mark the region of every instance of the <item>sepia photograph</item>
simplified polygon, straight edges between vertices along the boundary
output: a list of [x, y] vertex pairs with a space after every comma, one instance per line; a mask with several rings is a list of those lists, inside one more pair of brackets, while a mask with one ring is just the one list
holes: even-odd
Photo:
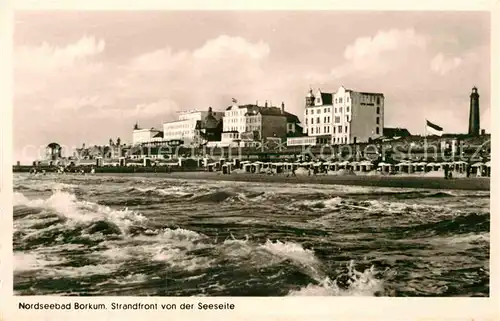
[[13, 291], [16, 296], [108, 296], [283, 297], [287, 296], [396, 297], [490, 297], [491, 64], [491, 13], [484, 11], [192, 10], [122, 11], [16, 11], [13, 16]]

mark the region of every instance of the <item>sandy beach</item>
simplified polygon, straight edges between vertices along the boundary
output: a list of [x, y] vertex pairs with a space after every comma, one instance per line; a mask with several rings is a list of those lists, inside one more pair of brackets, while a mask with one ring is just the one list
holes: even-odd
[[263, 174], [233, 173], [229, 175], [225, 175], [219, 172], [174, 172], [172, 173], [127, 173], [105, 174], [96, 174], [96, 175], [141, 176], [147, 177], [156, 176], [183, 179], [195, 179], [208, 180], [231, 181], [263, 182], [272, 183], [299, 184], [320, 184], [343, 185], [366, 186], [389, 187], [418, 188], [460, 190], [475, 190], [490, 191], [490, 178], [484, 177], [460, 178], [447, 180], [441, 177], [415, 177], [393, 176], [335, 176], [331, 175], [309, 176], [299, 175], [295, 177], [289, 177], [282, 175], [276, 175], [272, 176]]

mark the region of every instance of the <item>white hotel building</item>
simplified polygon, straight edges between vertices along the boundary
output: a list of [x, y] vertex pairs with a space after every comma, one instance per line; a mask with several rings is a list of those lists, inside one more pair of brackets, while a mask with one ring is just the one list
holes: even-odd
[[[357, 92], [352, 90], [348, 90], [342, 86], [334, 93], [323, 93], [318, 89], [315, 94], [311, 89], [306, 98], [306, 107], [304, 113], [304, 132], [310, 137], [326, 137], [330, 144], [346, 144], [367, 142], [372, 139], [382, 136], [384, 124], [384, 95], [380, 93]], [[300, 138], [288, 139], [293, 145], [293, 140], [297, 140]]]
[[[188, 111], [186, 112], [181, 112], [177, 121], [167, 122], [163, 124], [163, 139], [166, 141], [176, 140], [180, 140], [184, 142], [183, 145], [200, 144], [200, 135], [199, 131], [196, 126], [198, 122], [205, 120], [209, 113], [209, 111]], [[215, 111], [211, 114], [219, 121], [223, 116], [225, 112], [215, 112]]]

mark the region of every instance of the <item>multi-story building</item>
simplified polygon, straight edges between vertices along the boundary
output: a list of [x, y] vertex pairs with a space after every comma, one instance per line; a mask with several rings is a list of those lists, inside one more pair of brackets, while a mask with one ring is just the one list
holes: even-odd
[[250, 146], [254, 145], [256, 141], [260, 141], [268, 139], [272, 137], [283, 139], [289, 134], [298, 131], [303, 131], [299, 124], [300, 122], [297, 116], [285, 111], [284, 103], [282, 103], [281, 108], [272, 106], [268, 106], [266, 101], [265, 107], [251, 104], [245, 105], [233, 105], [228, 107], [225, 112], [223, 124], [223, 129], [221, 145], [235, 145]]
[[180, 113], [178, 120], [164, 123], [163, 126], [163, 139], [166, 141], [178, 140], [183, 141], [184, 145], [200, 144], [203, 140], [200, 134], [200, 122], [204, 121], [209, 114], [219, 121], [223, 117], [224, 113], [222, 112], [214, 112], [210, 110], [208, 111], [189, 111]]
[[380, 93], [357, 92], [352, 90], [348, 90], [342, 86], [334, 93], [323, 93], [318, 89], [315, 95], [311, 89], [306, 97], [306, 107], [304, 112], [305, 124], [305, 131], [308, 136], [322, 136], [331, 137], [330, 144], [345, 144], [367, 142], [383, 135], [384, 117], [384, 95]]
[[151, 142], [155, 140], [161, 140], [163, 136], [163, 132], [160, 130], [153, 128], [145, 129], [139, 128], [138, 124], [135, 124], [132, 135], [132, 145], [137, 145], [139, 144]]
[[311, 89], [306, 97], [306, 107], [304, 112], [305, 126], [305, 133], [309, 136], [314, 136], [318, 137], [318, 143], [328, 144], [331, 143], [332, 126], [333, 116], [333, 106], [332, 102], [333, 98], [333, 93], [323, 93], [319, 88], [314, 95], [312, 89]]

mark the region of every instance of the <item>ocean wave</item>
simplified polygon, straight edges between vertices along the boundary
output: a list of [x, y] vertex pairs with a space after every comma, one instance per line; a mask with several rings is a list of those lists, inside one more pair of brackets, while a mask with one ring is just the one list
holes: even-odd
[[[30, 200], [19, 193], [14, 196], [16, 207], [14, 211], [15, 229], [18, 233], [14, 234], [15, 247], [27, 249], [43, 245], [47, 246], [56, 243], [93, 243], [102, 241], [112, 237], [122, 237], [128, 235], [135, 228], [145, 223], [147, 219], [139, 213], [126, 209], [118, 210], [91, 202], [78, 200], [74, 194], [57, 190], [48, 199], [36, 199]], [[33, 209], [33, 212], [25, 211], [26, 208]]]
[[387, 294], [384, 288], [385, 279], [395, 274], [389, 270], [381, 272], [377, 271], [374, 266], [372, 266], [362, 272], [357, 271], [353, 260], [351, 260], [347, 266], [345, 272], [340, 274], [333, 280], [328, 277], [321, 279], [316, 279], [317, 283], [315, 284], [310, 284], [297, 290], [292, 290], [287, 294], [290, 296], [379, 296]]
[[434, 235], [459, 234], [472, 233], [489, 232], [490, 228], [490, 214], [485, 214], [469, 213], [471, 214], [459, 215], [451, 218], [447, 218], [436, 222], [420, 224], [421, 225], [412, 226], [407, 229], [407, 232], [412, 234], [425, 233], [429, 233]]

